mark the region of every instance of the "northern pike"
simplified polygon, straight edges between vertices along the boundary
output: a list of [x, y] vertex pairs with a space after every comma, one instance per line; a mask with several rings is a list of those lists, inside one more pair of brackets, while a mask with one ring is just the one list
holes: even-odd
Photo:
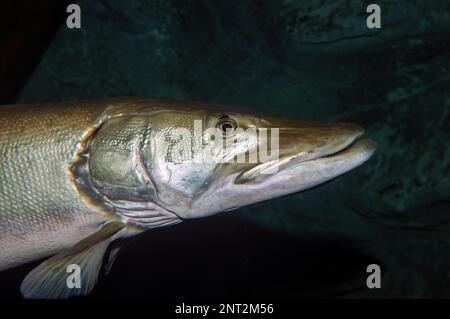
[[[372, 140], [360, 138], [365, 130], [356, 125], [344, 123], [321, 123], [256, 115], [201, 103], [179, 102], [140, 98], [118, 98], [84, 102], [26, 105], [7, 105], [0, 108], [0, 270], [48, 257], [25, 277], [21, 286], [22, 295], [27, 298], [65, 298], [88, 294], [94, 287], [105, 261], [111, 264], [119, 248], [108, 249], [110, 243], [120, 238], [130, 237], [152, 228], [173, 225], [185, 220], [207, 216], [308, 189], [332, 179], [360, 165], [370, 158], [376, 147]], [[277, 159], [249, 161], [229, 160], [237, 157], [248, 158], [251, 150], [259, 150], [254, 139], [249, 139], [245, 134], [250, 128], [257, 131], [276, 129], [277, 144], [268, 148], [277, 152]], [[193, 146], [210, 154], [209, 161], [174, 160], [167, 154], [188, 153]], [[195, 139], [178, 137], [179, 132], [194, 133], [196, 123], [215, 133], [215, 138], [200, 137]], [[80, 266], [81, 284], [75, 288], [67, 285], [68, 268], [71, 264]]]

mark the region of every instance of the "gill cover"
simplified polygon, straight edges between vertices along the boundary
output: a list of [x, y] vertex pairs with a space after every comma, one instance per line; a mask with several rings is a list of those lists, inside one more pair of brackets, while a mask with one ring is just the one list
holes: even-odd
[[156, 204], [158, 193], [150, 173], [152, 169], [151, 164], [152, 151], [154, 147], [151, 143], [151, 134], [152, 130], [150, 121], [151, 115], [145, 114], [143, 115], [125, 115], [112, 118], [105, 121], [89, 134], [85, 138], [75, 159], [71, 165], [70, 170], [74, 184], [84, 200], [94, 206], [100, 211], [114, 218], [118, 218], [125, 223], [139, 228], [146, 229], [174, 224], [181, 221], [177, 215]]

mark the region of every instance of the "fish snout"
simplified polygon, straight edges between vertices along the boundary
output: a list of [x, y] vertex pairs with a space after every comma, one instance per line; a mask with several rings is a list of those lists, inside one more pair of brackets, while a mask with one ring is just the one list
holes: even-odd
[[299, 126], [279, 130], [279, 142], [280, 154], [288, 155], [303, 154], [303, 156], [310, 158], [314, 158], [323, 156], [337, 152], [349, 146], [364, 134], [365, 130], [361, 126], [349, 123], [303, 123]]

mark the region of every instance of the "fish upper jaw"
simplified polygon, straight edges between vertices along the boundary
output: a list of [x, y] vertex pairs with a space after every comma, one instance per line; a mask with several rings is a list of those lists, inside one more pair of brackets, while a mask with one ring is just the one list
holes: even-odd
[[[290, 145], [284, 149], [280, 148], [280, 158], [257, 164], [245, 170], [236, 177], [235, 184], [245, 184], [259, 182], [274, 175], [283, 170], [304, 163], [312, 163], [318, 160], [325, 162], [324, 158], [328, 158], [328, 163], [331, 163], [333, 158], [336, 159], [348, 158], [355, 155], [359, 152], [368, 159], [372, 155], [376, 148], [376, 144], [372, 141], [365, 139], [361, 139], [364, 133], [364, 129], [358, 126], [350, 124], [341, 124], [342, 128], [340, 133], [323, 139], [324, 141], [319, 140], [314, 144], [308, 145], [302, 142], [306, 139], [299, 138], [299, 144]], [[362, 144], [366, 147], [361, 148]]]

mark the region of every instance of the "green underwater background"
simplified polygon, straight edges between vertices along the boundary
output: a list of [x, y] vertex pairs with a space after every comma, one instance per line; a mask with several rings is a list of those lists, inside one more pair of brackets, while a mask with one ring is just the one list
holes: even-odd
[[[377, 152], [366, 164], [341, 177], [315, 189], [243, 208], [235, 211], [146, 232], [121, 251], [109, 275], [102, 278], [89, 298], [118, 297], [165, 298], [263, 297], [268, 298], [322, 297], [353, 298], [450, 298], [450, 5], [449, 1], [375, 1], [381, 8], [381, 29], [367, 29], [366, 22], [368, 1], [219, 0], [85, 1], [77, 1], [81, 8], [81, 29], [69, 29], [63, 24], [18, 98], [17, 103], [57, 102], [120, 96], [146, 96], [188, 101], [200, 101], [246, 107], [265, 113], [308, 120], [354, 122], [366, 128], [366, 135], [378, 143]], [[374, 262], [382, 267], [381, 289], [367, 289], [367, 266]], [[21, 278], [35, 265], [28, 265], [20, 271]]]

